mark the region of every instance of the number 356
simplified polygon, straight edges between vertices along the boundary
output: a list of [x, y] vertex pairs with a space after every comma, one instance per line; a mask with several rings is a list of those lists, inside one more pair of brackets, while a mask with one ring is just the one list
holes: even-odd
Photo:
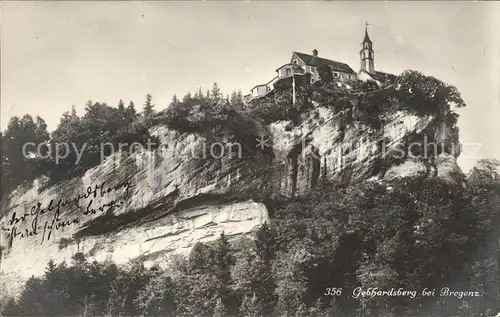
[[324, 294], [326, 296], [340, 296], [342, 293], [342, 288], [326, 288], [326, 290]]

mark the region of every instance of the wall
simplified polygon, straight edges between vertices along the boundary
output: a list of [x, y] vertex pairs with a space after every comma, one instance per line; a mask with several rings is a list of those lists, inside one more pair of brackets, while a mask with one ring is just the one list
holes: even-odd
[[261, 96], [265, 94], [266, 94], [267, 90], [267, 85], [259, 85], [261, 86], [257, 86], [253, 89], [252, 90], [252, 96], [256, 97], [257, 96]]
[[369, 80], [373, 80], [369, 74], [364, 71], [361, 71], [358, 75], [358, 79], [365, 82]]
[[[304, 72], [304, 70], [293, 64], [288, 64], [281, 67], [277, 70], [278, 74], [279, 77], [283, 77], [290, 76], [293, 74], [303, 74]], [[288, 74], [287, 72], [288, 70]]]

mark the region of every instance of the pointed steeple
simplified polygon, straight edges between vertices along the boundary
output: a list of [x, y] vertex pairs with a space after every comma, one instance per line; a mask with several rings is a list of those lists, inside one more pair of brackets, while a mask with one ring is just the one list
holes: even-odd
[[374, 56], [373, 43], [369, 37], [367, 29], [369, 23], [365, 22], [365, 35], [362, 43], [361, 44], [362, 48], [360, 52], [361, 67], [360, 71], [364, 70], [365, 71], [370, 73], [374, 73], [375, 72], [374, 65]]
[[371, 43], [369, 44], [373, 43], [369, 37], [368, 33], [367, 28], [369, 24], [368, 24], [366, 20], [365, 23], [365, 34], [364, 38], [363, 43]]

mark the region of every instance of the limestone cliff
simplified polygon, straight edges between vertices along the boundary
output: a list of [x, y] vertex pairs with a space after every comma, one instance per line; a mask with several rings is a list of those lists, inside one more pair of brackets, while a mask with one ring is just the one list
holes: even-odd
[[[346, 111], [335, 113], [329, 108], [316, 105], [314, 109], [309, 112], [301, 125], [291, 128], [287, 122], [272, 123], [270, 129], [274, 146], [275, 192], [287, 196], [301, 194], [314, 187], [321, 178], [325, 178], [346, 184], [362, 180], [390, 180], [397, 177], [420, 175], [443, 177], [451, 182], [462, 181], [462, 173], [455, 160], [461, 152], [456, 127], [451, 127], [442, 119], [431, 116], [421, 117], [400, 111], [388, 115], [381, 129], [375, 129], [363, 124], [345, 124]], [[411, 151], [418, 148], [421, 151]]]
[[[159, 149], [131, 154], [117, 153], [79, 178], [46, 188], [39, 179], [30, 190], [14, 192], [8, 204], [3, 208], [2, 229], [1, 281], [3, 290], [15, 292], [22, 281], [33, 275], [41, 275], [50, 258], [56, 262], [69, 261], [75, 253], [82, 252], [88, 260], [112, 260], [120, 264], [135, 259], [164, 264], [170, 253], [188, 251], [197, 242], [214, 240], [222, 231], [231, 236], [245, 235], [269, 219], [265, 201], [278, 197], [288, 197], [305, 193], [323, 178], [346, 183], [369, 179], [388, 180], [397, 177], [422, 174], [432, 177], [442, 177], [454, 181], [461, 172], [456, 162], [459, 151], [452, 149], [458, 142], [458, 134], [455, 127], [448, 125], [445, 120], [431, 116], [417, 116], [401, 111], [388, 114], [380, 128], [374, 128], [349, 119], [347, 111], [336, 111], [314, 102], [313, 107], [302, 114], [301, 123], [295, 125], [287, 121], [274, 122], [264, 128], [255, 122], [260, 151], [246, 151], [240, 158], [237, 147], [225, 147], [226, 152], [213, 155], [206, 152], [207, 139], [199, 134], [178, 132], [163, 126], [153, 128], [151, 133], [159, 138], [161, 145]], [[410, 143], [424, 145], [427, 138], [441, 149], [432, 156], [411, 155]]]

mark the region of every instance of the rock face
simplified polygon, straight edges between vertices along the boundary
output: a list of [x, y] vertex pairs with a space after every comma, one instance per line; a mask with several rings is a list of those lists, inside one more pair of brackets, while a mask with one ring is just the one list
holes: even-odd
[[[246, 235], [270, 218], [263, 202], [278, 196], [289, 197], [306, 193], [323, 178], [336, 180], [346, 183], [368, 179], [384, 179], [421, 174], [455, 181], [461, 172], [456, 162], [458, 151], [450, 151], [450, 144], [459, 144], [452, 128], [432, 117], [418, 117], [399, 112], [388, 116], [382, 128], [376, 129], [356, 123], [346, 123], [345, 112], [335, 113], [328, 108], [316, 105], [313, 109], [304, 114], [300, 125], [292, 126], [290, 122], [276, 122], [263, 129], [268, 133], [262, 136], [261, 150], [251, 155], [241, 153], [237, 145], [209, 146], [206, 138], [196, 134], [179, 133], [162, 126], [152, 129], [151, 133], [159, 138], [161, 145], [159, 149], [131, 154], [118, 153], [108, 158], [100, 165], [88, 171], [83, 177], [48, 187], [38, 180], [30, 190], [15, 192], [3, 208], [1, 270], [2, 289], [16, 294], [19, 285], [32, 275], [41, 275], [50, 258], [57, 263], [70, 260], [73, 255], [81, 251], [88, 260], [112, 260], [121, 264], [133, 259], [163, 263], [170, 254], [178, 252], [185, 253], [198, 241], [205, 242], [216, 239], [222, 232], [230, 236]], [[407, 149], [410, 142], [423, 145], [428, 134], [443, 149], [430, 158], [411, 155]], [[396, 152], [402, 153], [401, 157], [394, 158]]]
[[299, 195], [306, 192], [316, 185], [321, 178], [339, 181], [346, 184], [357, 181], [369, 179], [378, 179], [389, 180], [399, 177], [413, 176], [422, 174], [430, 177], [437, 176], [452, 182], [460, 181], [461, 172], [456, 160], [460, 152], [459, 140], [455, 128], [447, 126], [442, 120], [432, 117], [420, 117], [401, 112], [392, 113], [385, 118], [385, 122], [379, 130], [365, 125], [354, 123], [349, 124], [345, 122], [348, 114], [344, 112], [334, 113], [330, 108], [317, 106], [308, 112], [301, 125], [292, 129], [287, 122], [271, 123], [270, 130], [274, 147], [274, 165], [273, 182], [275, 193], [286, 196]]
[[169, 214], [154, 222], [144, 223], [129, 227], [107, 234], [84, 236], [75, 238], [70, 236], [69, 230], [59, 231], [49, 242], [41, 244], [31, 239], [24, 239], [14, 244], [11, 251], [2, 261], [2, 289], [15, 292], [22, 286], [22, 282], [33, 275], [37, 276], [42, 275], [49, 259], [53, 260], [57, 263], [70, 260], [76, 253], [81, 252], [90, 260], [105, 261], [109, 260], [119, 264], [125, 264], [130, 260], [139, 258], [144, 261], [145, 265], [157, 263], [163, 266], [172, 252], [186, 254], [198, 242], [206, 242], [216, 239], [222, 231], [231, 238], [249, 233], [256, 227], [268, 220], [267, 208], [262, 204], [251, 201], [226, 204], [218, 204], [194, 207], [183, 210], [175, 214]]

